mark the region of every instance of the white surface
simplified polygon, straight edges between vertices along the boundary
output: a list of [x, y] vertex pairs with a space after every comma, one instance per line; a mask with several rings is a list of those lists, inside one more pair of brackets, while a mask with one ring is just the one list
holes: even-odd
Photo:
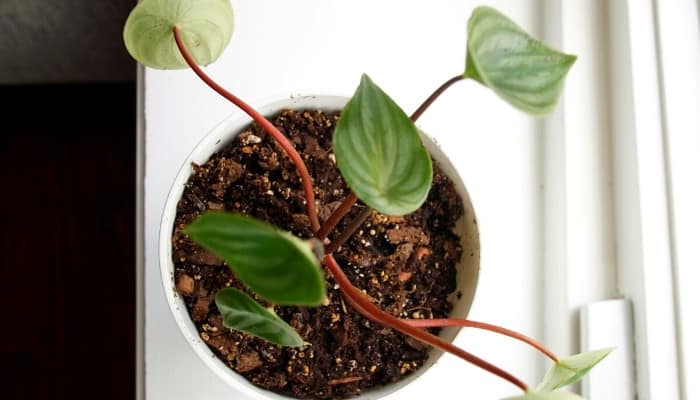
[[659, 61], [661, 65], [661, 94], [665, 136], [667, 177], [669, 184], [669, 197], [673, 260], [675, 271], [675, 290], [678, 349], [680, 365], [681, 397], [690, 400], [700, 398], [700, 387], [692, 380], [700, 375], [700, 368], [693, 358], [700, 355], [700, 315], [697, 311], [700, 295], [697, 285], [700, 280], [700, 245], [700, 186], [698, 176], [700, 169], [700, 78], [700, 28], [698, 18], [698, 4], [696, 0], [679, 0], [672, 2], [657, 0], [656, 5], [657, 38], [659, 47]]
[[136, 180], [137, 184], [136, 193], [136, 241], [135, 245], [137, 270], [136, 274], [136, 320], [135, 345], [136, 349], [135, 362], [136, 381], [135, 396], [136, 400], [145, 400], [145, 317], [146, 313], [145, 300], [145, 213], [144, 191], [145, 187], [144, 181], [145, 175], [145, 125], [144, 116], [145, 112], [144, 101], [144, 68], [139, 66], [137, 72], [137, 131]]
[[554, 1], [545, 2], [547, 39], [566, 51], [578, 55], [577, 62], [570, 71], [559, 109], [545, 124], [543, 167], [544, 175], [544, 278], [545, 341], [558, 354], [572, 354], [579, 351], [579, 308], [588, 303], [617, 296], [617, 291], [612, 187], [611, 134], [609, 127], [606, 28], [602, 22], [606, 10], [600, 2]]
[[[687, 354], [697, 354], [698, 317], [690, 314], [689, 305], [698, 304], [697, 277], [699, 228], [697, 178], [700, 160], [698, 130], [698, 14], [695, 0], [679, 0], [680, 8], [653, 0], [593, 1], [534, 0], [489, 2], [527, 28], [579, 57], [571, 72], [561, 106], [551, 118], [535, 120], [516, 111], [474, 82], [458, 82], [420, 119], [419, 125], [438, 140], [465, 180], [481, 226], [482, 270], [471, 318], [504, 325], [543, 340], [561, 354], [579, 351], [577, 310], [585, 303], [621, 295], [633, 301], [638, 399], [696, 399], [689, 384], [679, 387], [694, 371]], [[453, 1], [345, 0], [270, 1], [233, 0], [237, 23], [232, 43], [219, 61], [206, 70], [216, 79], [249, 102], [259, 104], [297, 92], [351, 94], [365, 71], [410, 113], [436, 86], [462, 70], [465, 47], [466, 21], [475, 1]], [[187, 72], [145, 71], [146, 162], [145, 192], [146, 400], [247, 398], [232, 391], [196, 358], [177, 329], [164, 301], [157, 265], [157, 231], [167, 191], [182, 162], [201, 137], [234, 109]], [[518, 393], [515, 387], [447, 355], [419, 381], [389, 398], [411, 399], [435, 395], [435, 387], [450, 393], [466, 389], [476, 398], [499, 398]], [[482, 332], [462, 331], [456, 342], [535, 385], [545, 368], [545, 360], [520, 344]]]
[[[233, 42], [219, 61], [206, 70], [224, 85], [251, 102], [302, 92], [352, 94], [362, 72], [366, 72], [407, 110], [412, 111], [436, 86], [462, 70], [465, 52], [466, 20], [475, 4], [469, 1], [433, 2], [428, 8], [423, 1], [332, 1], [318, 0], [301, 2], [273, 1], [233, 1], [237, 21]], [[420, 125], [439, 140], [464, 178], [480, 221], [482, 238], [482, 272], [471, 317], [501, 324], [536, 337], [541, 337], [540, 300], [531, 294], [542, 291], [535, 271], [541, 256], [541, 221], [539, 212], [541, 193], [536, 169], [538, 122], [514, 110], [477, 84], [462, 82], [446, 93], [420, 121]], [[242, 399], [205, 367], [185, 343], [166, 306], [158, 275], [157, 254], [157, 229], [168, 188], [184, 158], [203, 135], [234, 109], [197, 81], [190, 71], [167, 72], [147, 70], [145, 75], [146, 161], [145, 193], [146, 369], [146, 399]], [[433, 395], [436, 387], [462, 391], [466, 384], [473, 395], [496, 398], [517, 393], [517, 388], [447, 355], [418, 383], [390, 398], [415, 398]], [[462, 332], [457, 343], [534, 383], [544, 370], [537, 366], [539, 357], [529, 349], [506, 340], [475, 332]], [[528, 30], [538, 26], [538, 1], [511, 2], [489, 2], [517, 20]]]
[[632, 307], [629, 301], [623, 299], [599, 301], [585, 306], [581, 310], [581, 351], [593, 351], [611, 347], [616, 349], [610, 354], [585, 377], [582, 382], [582, 395], [589, 400], [635, 400], [636, 390], [634, 375], [634, 348]]
[[613, 177], [615, 184], [615, 225], [617, 236], [618, 277], [621, 293], [633, 302], [635, 324], [637, 388], [639, 400], [656, 399], [672, 400], [679, 399], [678, 362], [676, 341], [673, 274], [667, 202], [667, 190], [661, 110], [660, 106], [653, 3], [649, 0], [628, 0], [608, 3], [611, 32], [611, 78], [615, 86], [611, 94], [614, 162]]

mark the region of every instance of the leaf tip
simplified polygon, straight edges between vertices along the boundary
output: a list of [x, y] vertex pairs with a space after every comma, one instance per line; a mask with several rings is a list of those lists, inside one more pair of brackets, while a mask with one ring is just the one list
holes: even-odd
[[467, 54], [464, 76], [472, 79], [492, 89], [495, 93], [513, 106], [532, 115], [545, 115], [554, 109], [562, 90], [563, 82], [570, 68], [576, 60], [576, 56], [562, 53], [530, 35], [509, 18], [493, 8], [482, 6], [474, 9], [468, 23]]
[[181, 232], [187, 236], [190, 237], [194, 235], [196, 235], [196, 227], [197, 219], [189, 224], [182, 228]]
[[305, 342], [301, 336], [297, 334], [296, 336], [292, 338], [292, 339], [287, 346], [288, 347], [292, 347], [301, 348], [305, 346]]
[[603, 359], [609, 355], [614, 351], [616, 350], [616, 347], [608, 347], [606, 348], [605, 348], [598, 350], [602, 355], [601, 357], [601, 361]]

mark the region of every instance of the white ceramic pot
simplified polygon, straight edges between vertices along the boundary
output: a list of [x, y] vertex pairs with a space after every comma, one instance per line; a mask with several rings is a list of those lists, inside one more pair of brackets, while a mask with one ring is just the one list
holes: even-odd
[[[179, 328], [194, 351], [213, 372], [238, 391], [250, 398], [259, 399], [280, 400], [289, 398], [256, 387], [217, 358], [200, 337], [197, 328], [191, 320], [184, 302], [175, 290], [174, 269], [172, 258], [171, 238], [177, 205], [187, 181], [191, 174], [191, 163], [203, 164], [215, 153], [231, 142], [240, 131], [251, 123], [250, 118], [240, 112], [233, 114], [208, 133], [187, 158], [177, 175], [169, 193], [161, 220], [159, 246], [159, 257], [162, 281], [167, 301]], [[465, 318], [469, 310], [475, 291], [479, 268], [479, 238], [476, 220], [471, 202], [463, 183], [452, 164], [434, 141], [421, 131], [423, 144], [431, 154], [439, 166], [454, 183], [463, 203], [465, 214], [458, 222], [455, 231], [460, 236], [463, 253], [461, 262], [457, 269], [457, 290], [451, 295], [454, 308], [451, 316], [457, 318]], [[279, 100], [258, 108], [263, 115], [270, 116], [284, 109], [319, 109], [327, 111], [341, 110], [349, 99], [345, 97], [321, 95], [317, 96], [298, 96]], [[443, 352], [433, 349], [427, 361], [422, 368], [406, 378], [396, 383], [368, 391], [356, 399], [379, 399], [404, 387], [419, 377], [439, 359]], [[459, 330], [455, 328], [442, 329], [441, 337], [449, 341], [453, 341]]]

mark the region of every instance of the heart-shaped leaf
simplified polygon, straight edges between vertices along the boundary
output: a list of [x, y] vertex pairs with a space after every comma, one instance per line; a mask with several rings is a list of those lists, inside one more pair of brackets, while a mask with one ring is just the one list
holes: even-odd
[[598, 363], [614, 350], [612, 347], [600, 350], [573, 355], [559, 360], [548, 370], [542, 382], [537, 386], [536, 391], [549, 391], [569, 385], [578, 381], [584, 376]]
[[465, 77], [474, 79], [489, 87], [510, 104], [526, 112], [537, 115], [549, 112], [555, 105], [563, 87], [564, 78], [577, 57], [565, 54], [551, 48], [527, 34], [512, 21], [499, 12], [489, 7], [478, 7], [473, 11], [468, 24], [468, 42]]
[[583, 398], [573, 393], [568, 392], [564, 391], [558, 391], [554, 392], [535, 392], [527, 393], [523, 395], [514, 397], [508, 398], [504, 400], [583, 400]]
[[123, 38], [127, 49], [134, 59], [149, 67], [161, 69], [177, 69], [186, 68], [187, 64], [179, 52], [173, 36], [173, 27], [177, 25], [186, 46], [199, 65], [208, 65], [219, 57], [229, 42], [233, 31], [233, 11], [229, 0], [142, 0], [131, 12], [124, 27]]
[[270, 310], [263, 307], [243, 292], [233, 288], [226, 288], [218, 291], [215, 297], [216, 304], [223, 318], [224, 326], [256, 336], [278, 345], [299, 347], [303, 345], [303, 340], [295, 330]]
[[362, 201], [382, 213], [390, 215], [405, 215], [417, 209], [426, 199], [432, 183], [432, 163], [429, 155], [421, 143], [419, 133], [414, 124], [398, 105], [364, 74], [359, 87], [344, 109], [337, 124], [333, 139], [333, 145], [338, 167], [347, 184]]
[[318, 259], [312, 251], [312, 244], [248, 216], [218, 212], [206, 212], [183, 230], [190, 238], [226, 261], [229, 266], [240, 280], [257, 294], [268, 301], [277, 304], [314, 306], [321, 304], [325, 297], [325, 282]]

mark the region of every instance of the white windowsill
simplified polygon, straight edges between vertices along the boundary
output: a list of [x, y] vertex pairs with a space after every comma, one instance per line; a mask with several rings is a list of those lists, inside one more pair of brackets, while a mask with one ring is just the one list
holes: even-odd
[[[471, 318], [501, 324], [538, 338], [562, 355], [581, 350], [578, 316], [581, 307], [600, 300], [625, 296], [633, 304], [636, 370], [636, 384], [628, 393], [637, 393], [637, 399], [691, 400], [700, 395], [688, 382], [700, 373], [687, 356], [700, 351], [690, 339], [700, 337], [700, 323], [689, 305], [700, 304], [700, 296], [692, 285], [698, 282], [700, 223], [698, 179], [700, 168], [700, 48], [697, 1], [628, 0], [609, 2], [551, 0], [505, 1], [487, 1], [532, 32], [579, 58], [571, 72], [561, 106], [547, 119], [534, 119], [517, 112], [475, 83], [461, 82], [447, 92], [418, 122], [422, 129], [436, 137], [465, 180], [479, 220], [482, 245], [481, 275]], [[464, 0], [446, 2], [346, 0], [309, 0], [304, 2], [232, 0], [236, 15], [236, 32], [227, 52], [206, 71], [253, 105], [297, 93], [352, 94], [361, 73], [366, 72], [406, 109], [411, 111], [436, 85], [459, 72], [463, 64], [467, 18], [475, 3]], [[185, 344], [163, 299], [156, 249], [161, 211], [173, 177], [190, 150], [206, 132], [235, 109], [199, 82], [190, 71], [146, 71], [139, 74], [140, 163], [139, 266], [139, 398], [158, 400], [243, 398], [213, 375]], [[517, 394], [515, 387], [447, 355], [424, 378], [389, 398], [410, 399], [434, 395], [436, 386], [453, 393], [466, 390], [479, 398], [501, 398]], [[491, 335], [464, 330], [456, 342], [534, 384], [545, 371], [546, 361], [526, 347]], [[595, 390], [593, 400], [605, 400], [610, 392]], [[586, 337], [596, 328], [585, 325]], [[624, 365], [622, 358], [610, 365]]]

